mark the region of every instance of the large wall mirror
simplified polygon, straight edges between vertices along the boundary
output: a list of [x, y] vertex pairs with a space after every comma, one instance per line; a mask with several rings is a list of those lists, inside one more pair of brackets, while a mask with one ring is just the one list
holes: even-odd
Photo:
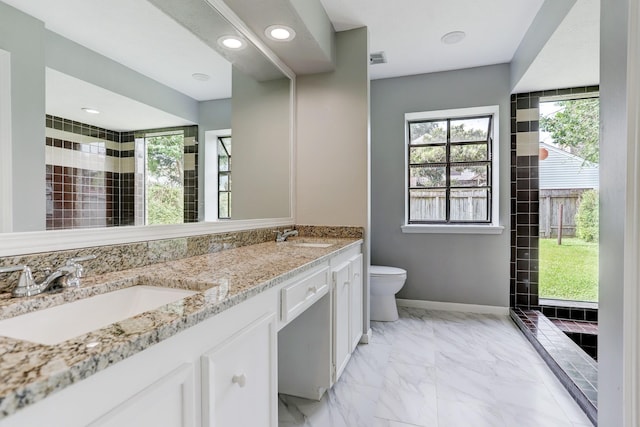
[[0, 174], [0, 230], [4, 233], [79, 229], [88, 230], [157, 225], [176, 225], [291, 217], [291, 160], [292, 72], [267, 58], [263, 47], [257, 47], [219, 12], [215, 0], [136, 0], [114, 0], [103, 2], [80, 0], [0, 0], [0, 98], [11, 101], [0, 106], [0, 150], [5, 166]]

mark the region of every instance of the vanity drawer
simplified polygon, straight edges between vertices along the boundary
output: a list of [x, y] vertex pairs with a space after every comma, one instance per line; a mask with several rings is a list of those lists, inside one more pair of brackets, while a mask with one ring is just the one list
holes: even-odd
[[305, 310], [316, 301], [327, 293], [329, 289], [328, 281], [329, 279], [329, 267], [322, 267], [305, 278], [299, 281], [286, 286], [281, 291], [281, 320], [286, 323], [292, 320]]

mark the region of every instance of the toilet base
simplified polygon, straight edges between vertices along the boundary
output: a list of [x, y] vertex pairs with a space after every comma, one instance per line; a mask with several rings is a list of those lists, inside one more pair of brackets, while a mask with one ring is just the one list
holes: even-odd
[[370, 298], [371, 309], [370, 314], [370, 319], [373, 321], [396, 321], [399, 317], [394, 293], [391, 295], [371, 295]]

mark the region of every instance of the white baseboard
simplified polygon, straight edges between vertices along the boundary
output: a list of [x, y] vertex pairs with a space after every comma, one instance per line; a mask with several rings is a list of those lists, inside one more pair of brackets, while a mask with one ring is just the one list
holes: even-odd
[[419, 300], [401, 299], [396, 299], [397, 305], [402, 307], [419, 308], [433, 310], [450, 311], [474, 313], [485, 314], [503, 315], [505, 316], [509, 315], [509, 307], [494, 306], [470, 304], [456, 303], [443, 302]]

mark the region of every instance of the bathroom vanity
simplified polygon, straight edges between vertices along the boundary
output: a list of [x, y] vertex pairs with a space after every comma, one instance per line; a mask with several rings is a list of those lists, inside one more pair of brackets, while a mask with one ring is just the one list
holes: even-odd
[[[82, 288], [28, 299], [0, 300], [0, 318], [5, 318], [37, 309], [73, 308], [74, 300], [143, 285], [192, 291], [169, 303], [58, 343], [44, 344], [17, 338], [0, 337], [0, 371], [4, 374], [0, 389], [0, 426], [46, 425], [51, 426], [277, 426], [277, 396], [279, 392], [318, 400], [338, 379], [362, 335], [362, 313], [363, 265], [360, 239], [303, 238], [280, 243], [269, 242], [103, 275], [86, 280]], [[74, 318], [72, 322], [84, 323], [83, 318]], [[89, 312], [101, 316], [97, 309]]]

